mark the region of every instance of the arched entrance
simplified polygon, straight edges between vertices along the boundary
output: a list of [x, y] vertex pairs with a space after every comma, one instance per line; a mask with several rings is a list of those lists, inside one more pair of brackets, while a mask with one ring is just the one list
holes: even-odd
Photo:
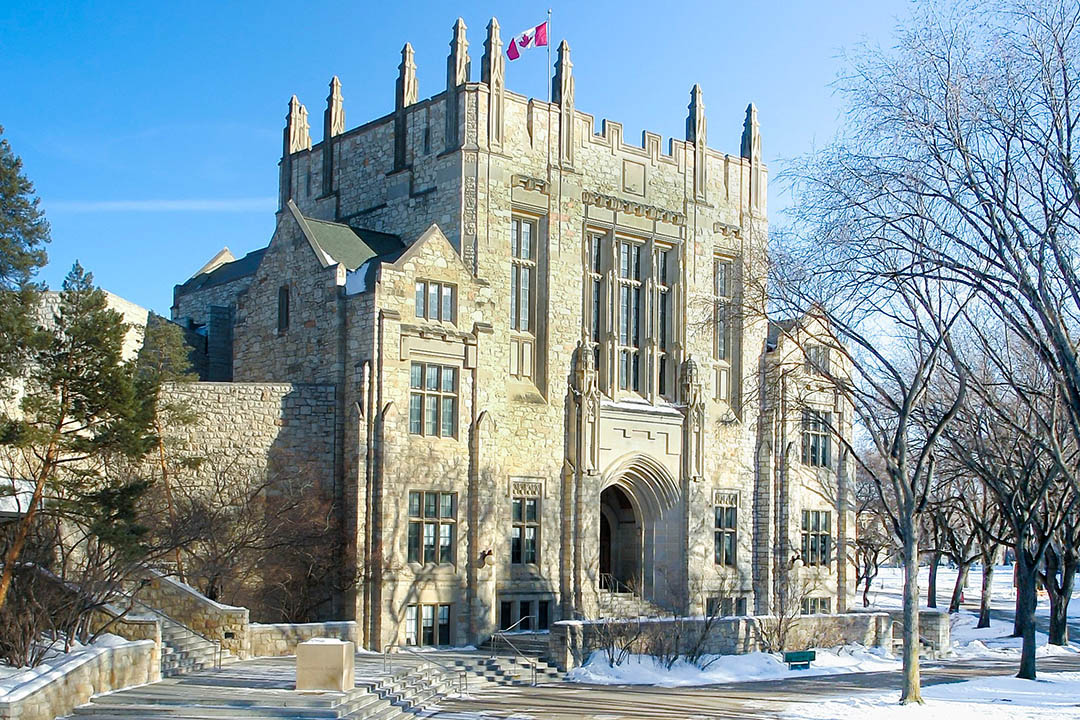
[[686, 574], [685, 528], [682, 493], [671, 472], [661, 463], [647, 454], [633, 452], [611, 463], [602, 477], [597, 523], [599, 537], [597, 582], [600, 589], [621, 592], [630, 591], [646, 600], [668, 607], [680, 606]]
[[611, 486], [602, 491], [600, 499], [600, 537], [599, 554], [600, 588], [613, 591], [640, 590], [641, 585], [642, 535], [642, 522], [629, 495], [619, 486]]

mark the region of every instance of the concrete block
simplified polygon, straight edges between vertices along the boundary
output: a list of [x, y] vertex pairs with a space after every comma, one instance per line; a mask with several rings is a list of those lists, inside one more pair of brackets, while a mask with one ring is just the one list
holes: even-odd
[[316, 638], [297, 645], [296, 690], [345, 691], [355, 687], [354, 661], [355, 647], [353, 642], [327, 638]]

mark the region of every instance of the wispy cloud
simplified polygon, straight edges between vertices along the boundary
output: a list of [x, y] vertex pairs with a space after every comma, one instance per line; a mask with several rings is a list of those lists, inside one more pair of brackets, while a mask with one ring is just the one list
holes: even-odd
[[258, 197], [254, 198], [212, 199], [154, 200], [73, 201], [42, 202], [47, 213], [87, 213], [110, 212], [255, 212], [274, 211], [277, 207], [277, 199], [272, 197]]

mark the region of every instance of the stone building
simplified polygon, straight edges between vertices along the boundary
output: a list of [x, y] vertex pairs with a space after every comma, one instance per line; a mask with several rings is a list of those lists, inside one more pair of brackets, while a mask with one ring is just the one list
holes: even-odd
[[[829, 428], [845, 427], [829, 388], [818, 388], [799, 339], [804, 322], [770, 324], [765, 315], [766, 175], [756, 108], [747, 108], [737, 155], [710, 149], [701, 87], [691, 89], [684, 140], [644, 132], [640, 145], [624, 140], [622, 125], [579, 111], [569, 46], [558, 45], [550, 103], [509, 91], [499, 24], [488, 24], [477, 83], [462, 20], [453, 27], [444, 91], [421, 101], [412, 47], [404, 45], [392, 113], [347, 130], [340, 81], [331, 80], [320, 143], [312, 144], [307, 109], [293, 96], [286, 117], [276, 229], [268, 246], [239, 260], [224, 251], [174, 292], [173, 318], [206, 336], [208, 378], [256, 385], [280, 383], [333, 388], [335, 414], [325, 480], [342, 508], [342, 562], [362, 579], [339, 610], [361, 621], [365, 645], [374, 648], [400, 643], [459, 645], [480, 641], [500, 627], [544, 629], [556, 619], [599, 615], [618, 603], [626, 611], [768, 613], [790, 577], [815, 579], [800, 596], [805, 611], [840, 611], [854, 591], [848, 553], [852, 524], [845, 466]], [[796, 395], [823, 407], [795, 410]]]

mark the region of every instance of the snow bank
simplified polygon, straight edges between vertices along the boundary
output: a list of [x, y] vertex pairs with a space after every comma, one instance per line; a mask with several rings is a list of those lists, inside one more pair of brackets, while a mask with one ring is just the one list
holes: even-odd
[[885, 693], [847, 694], [834, 700], [817, 700], [811, 703], [801, 703], [790, 705], [782, 717], [805, 719], [863, 720], [871, 716], [875, 720], [1032, 720], [1050, 718], [1080, 718], [1080, 672], [1041, 673], [1038, 681], [1020, 680], [1011, 676], [982, 678], [964, 682], [933, 685], [922, 689], [925, 705], [899, 706], [897, 690]]
[[[951, 616], [951, 628], [953, 643], [953, 657], [961, 659], [1019, 659], [1023, 639], [1010, 636], [1014, 627], [1011, 622], [992, 619], [989, 628], [977, 629], [978, 615], [968, 611], [961, 611]], [[1075, 656], [1080, 653], [1080, 646], [1072, 644], [1065, 646], [1049, 645], [1047, 634], [1036, 631], [1037, 657], [1056, 657]]]
[[881, 649], [855, 645], [829, 649], [818, 649], [816, 659], [809, 670], [789, 670], [781, 655], [757, 652], [748, 654], [707, 656], [706, 660], [712, 661], [704, 670], [681, 659], [669, 669], [660, 664], [651, 655], [632, 655], [620, 666], [610, 667], [604, 651], [594, 651], [583, 665], [570, 671], [565, 679], [570, 682], [611, 685], [652, 685], [671, 687], [765, 680], [859, 672], [896, 670], [901, 666], [899, 660]]

